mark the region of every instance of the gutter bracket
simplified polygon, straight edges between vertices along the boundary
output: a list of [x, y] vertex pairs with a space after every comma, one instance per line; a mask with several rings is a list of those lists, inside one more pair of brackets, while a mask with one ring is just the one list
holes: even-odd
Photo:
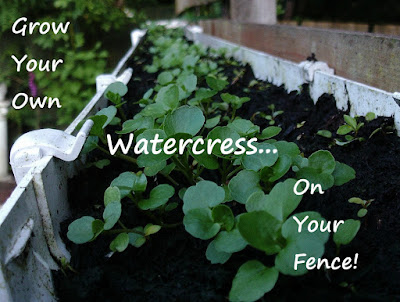
[[12, 146], [10, 154], [10, 162], [16, 182], [19, 183], [24, 176], [35, 163], [47, 156], [53, 156], [66, 161], [74, 161], [78, 156], [93, 125], [93, 120], [87, 120], [83, 125], [76, 137], [68, 134], [63, 131], [54, 129], [43, 129], [31, 131], [22, 135]]
[[330, 68], [329, 67], [327, 63], [320, 61], [303, 61], [299, 63], [299, 67], [302, 69], [303, 73], [303, 77], [306, 83], [308, 83], [313, 82], [315, 73], [316, 71], [320, 71], [331, 75], [334, 75], [334, 69]]

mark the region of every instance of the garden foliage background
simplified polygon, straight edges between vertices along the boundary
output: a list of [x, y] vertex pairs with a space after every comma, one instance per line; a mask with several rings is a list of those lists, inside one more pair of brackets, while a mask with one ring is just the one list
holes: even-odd
[[[29, 107], [19, 110], [10, 109], [9, 120], [10, 138], [11, 142], [22, 133], [34, 129], [47, 127], [64, 129], [92, 97], [95, 91], [95, 79], [97, 75], [111, 71], [120, 57], [126, 52], [130, 45], [129, 32], [140, 25], [145, 20], [155, 18], [168, 18], [173, 16], [173, 0], [84, 0], [0, 0], [0, 83], [5, 82], [8, 88], [7, 98], [12, 99], [18, 92], [25, 92], [29, 95], [56, 97], [60, 99], [62, 108], [33, 110]], [[40, 35], [37, 31], [32, 35], [21, 36], [13, 34], [11, 30], [13, 23], [22, 16], [26, 17], [29, 22], [72, 22], [67, 33], [55, 35], [50, 33], [45, 35]], [[38, 59], [63, 59], [64, 63], [58, 67], [56, 72], [34, 72], [34, 82], [37, 87], [37, 93], [29, 88], [29, 78], [33, 78], [26, 70], [16, 71], [16, 63], [11, 59], [11, 55], [15, 55], [19, 60], [25, 54], [29, 55], [25, 62], [32, 58]]]

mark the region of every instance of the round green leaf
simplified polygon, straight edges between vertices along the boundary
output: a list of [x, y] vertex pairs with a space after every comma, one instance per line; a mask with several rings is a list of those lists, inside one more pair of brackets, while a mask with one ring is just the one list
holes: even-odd
[[167, 162], [165, 161], [161, 161], [151, 166], [145, 167], [144, 170], [144, 174], [149, 177], [154, 176], [157, 174], [167, 166]]
[[194, 209], [215, 207], [224, 201], [225, 193], [224, 189], [213, 182], [209, 181], [200, 181], [194, 186], [189, 187], [186, 191], [183, 197], [184, 204], [182, 209], [185, 214], [190, 210]]
[[365, 117], [366, 121], [371, 121], [375, 119], [376, 117], [375, 113], [371, 112], [368, 112]]
[[112, 228], [117, 222], [119, 219], [121, 215], [122, 210], [121, 209], [121, 203], [119, 202], [110, 202], [106, 207], [103, 213], [103, 218], [105, 222], [104, 226], [104, 230], [108, 230]]
[[146, 175], [140, 171], [135, 174], [134, 172], [124, 172], [122, 173], [116, 178], [112, 181], [110, 186], [114, 186], [118, 187], [120, 191], [121, 197], [122, 198], [126, 196], [132, 191], [137, 192], [144, 192], [147, 186], [147, 180]]
[[147, 142], [147, 150], [148, 154], [142, 153], [139, 156], [137, 160], [140, 167], [150, 167], [158, 164], [162, 161], [169, 159], [174, 154], [167, 154], [163, 152], [163, 143], [157, 143], [157, 150], [161, 150], [161, 153], [155, 154], [152, 150], [152, 145], [149, 140], [153, 140], [157, 133], [160, 140], [164, 140], [164, 143], [167, 137], [164, 131], [160, 129], [150, 129], [146, 130], [137, 137], [137, 143], [142, 140], [142, 141]]
[[[286, 220], [282, 227], [282, 236], [288, 240], [293, 240], [301, 237], [305, 239], [308, 238], [319, 241], [324, 244], [328, 241], [329, 237], [329, 232], [321, 232], [320, 227], [314, 232], [308, 232], [308, 223], [313, 220], [317, 221], [319, 225], [323, 222], [325, 227], [327, 224], [326, 220], [317, 212], [311, 211], [307, 211], [305, 212], [297, 213]], [[296, 217], [300, 222], [304, 220], [308, 215], [308, 219], [303, 223], [301, 232], [298, 231], [299, 225], [293, 217]]]
[[237, 118], [232, 122], [227, 125], [227, 127], [228, 127], [239, 134], [240, 136], [244, 137], [248, 136], [253, 135], [259, 132], [260, 130], [259, 126], [254, 125], [251, 121], [245, 119]]
[[344, 222], [344, 223], [339, 226], [337, 232], [333, 235], [333, 239], [336, 245], [346, 245], [348, 244], [354, 239], [360, 228], [360, 221], [358, 220], [349, 219], [345, 221]]
[[177, 108], [179, 104], [179, 90], [177, 86], [175, 85], [169, 85], [161, 88], [156, 96], [155, 101], [156, 103], [161, 105], [164, 110], [169, 110]]
[[249, 196], [253, 193], [261, 190], [259, 185], [260, 177], [256, 172], [247, 170], [242, 170], [234, 177], [230, 181], [228, 186], [231, 193], [232, 198], [240, 203], [245, 204]]
[[114, 202], [120, 202], [121, 198], [121, 196], [119, 188], [117, 186], [113, 186], [107, 188], [104, 194], [104, 204], [106, 207], [109, 203]]
[[228, 84], [228, 82], [224, 80], [218, 79], [212, 76], [207, 76], [206, 79], [207, 85], [212, 89], [216, 91], [220, 91], [224, 89]]
[[[218, 159], [215, 155], [211, 154], [208, 154], [206, 148], [206, 141], [204, 145], [200, 144], [197, 145], [196, 150], [199, 151], [203, 150], [205, 151], [200, 154], [194, 154], [192, 148], [193, 144], [189, 149], [190, 155], [201, 165], [210, 170], [215, 170], [219, 168], [219, 164]], [[193, 140], [196, 141], [196, 139], [200, 139], [202, 137], [195, 137], [197, 138]]]
[[80, 244], [85, 243], [93, 239], [94, 235], [92, 224], [95, 220], [93, 217], [88, 216], [84, 216], [74, 221], [69, 225], [68, 230], [67, 236], [69, 240], [70, 240], [76, 244]]
[[297, 276], [303, 275], [308, 272], [305, 263], [299, 264], [296, 270], [294, 268], [296, 254], [300, 254], [304, 253], [307, 255], [299, 259], [306, 261], [311, 257], [318, 258], [322, 257], [324, 253], [324, 245], [321, 241], [310, 238], [297, 237], [293, 239], [288, 241], [286, 245], [279, 253], [275, 258], [275, 267], [282, 273], [286, 275]]
[[317, 170], [318, 172], [323, 173], [331, 174], [335, 169], [336, 163], [333, 156], [332, 155], [329, 151], [323, 150], [319, 150], [310, 155], [308, 159], [308, 166], [312, 168]]
[[235, 222], [234, 216], [231, 209], [228, 206], [221, 204], [212, 209], [212, 215], [214, 222], [218, 223], [222, 226], [221, 227], [228, 231], [232, 230], [234, 226]]
[[170, 198], [174, 195], [175, 189], [171, 186], [167, 184], [161, 184], [156, 187], [150, 192], [150, 196], [149, 199], [140, 200], [138, 204], [140, 209], [145, 210], [152, 210], [157, 208], [167, 203]]
[[220, 121], [221, 117], [222, 116], [218, 115], [212, 118], [207, 119], [206, 123], [205, 124], [205, 128], [206, 128], [210, 129], [215, 127], [216, 126], [217, 126]]
[[197, 76], [192, 73], [183, 73], [178, 77], [177, 82], [177, 84], [185, 90], [188, 94], [192, 92], [196, 89], [197, 81]]
[[270, 268], [265, 266], [260, 262], [256, 260], [252, 260], [243, 264], [239, 269], [235, 277], [234, 277], [231, 290], [229, 294], [229, 300], [233, 302], [250, 302], [255, 301], [259, 299], [265, 294], [273, 289], [278, 279], [279, 273], [274, 267]]
[[357, 213], [357, 216], [360, 218], [365, 217], [368, 212], [368, 210], [364, 208], [360, 209]]
[[161, 85], [164, 86], [172, 82], [173, 78], [174, 78], [171, 72], [164, 71], [159, 74], [157, 78], [157, 82]]
[[337, 133], [337, 134], [341, 135], [345, 135], [351, 132], [352, 130], [353, 132], [353, 128], [350, 126], [346, 124], [347, 125], [343, 125], [338, 128]]
[[282, 130], [282, 128], [275, 126], [272, 126], [265, 128], [262, 132], [260, 136], [257, 137], [262, 140], [269, 139], [279, 134]]
[[283, 182], [276, 184], [268, 195], [263, 194], [258, 192], [252, 194], [249, 198], [246, 204], [246, 210], [250, 212], [254, 211], [258, 211], [262, 210], [267, 212], [278, 220], [282, 222], [296, 209], [300, 202], [303, 196], [296, 195], [293, 191], [296, 181], [295, 179], [288, 179]]
[[120, 233], [110, 244], [110, 249], [115, 252], [115, 251], [122, 252], [126, 249], [129, 243], [129, 235], [126, 233]]
[[[214, 141], [218, 139], [222, 142], [227, 139], [232, 139], [232, 143], [231, 147], [234, 151], [236, 148], [236, 141], [240, 138], [239, 134], [228, 127], [226, 126], [218, 126], [209, 132], [207, 139]], [[224, 156], [221, 152], [221, 143], [216, 143], [213, 148], [212, 153], [218, 156]]]
[[213, 237], [218, 233], [220, 229], [220, 225], [214, 222], [212, 218], [211, 210], [208, 208], [197, 208], [189, 211], [185, 214], [183, 222], [185, 227], [186, 231], [196, 238], [205, 240], [209, 239]]
[[137, 116], [139, 117], [129, 120], [125, 121], [122, 126], [122, 130], [120, 131], [116, 131], [117, 134], [127, 134], [132, 132], [136, 130], [145, 129], [152, 129], [154, 126], [154, 121], [152, 117], [146, 116]]
[[279, 141], [272, 143], [278, 150], [279, 157], [280, 156], [286, 155], [293, 159], [294, 158], [300, 154], [300, 152], [299, 148], [296, 143], [290, 142], [282, 141]]
[[[146, 241], [146, 239], [143, 235], [136, 233], [128, 233], [129, 237], [129, 244], [137, 248], [141, 247]], [[143, 227], [137, 227], [133, 229], [138, 232], [144, 233], [144, 231]]]
[[281, 248], [278, 241], [280, 236], [280, 230], [282, 223], [274, 217], [268, 213], [264, 211], [256, 211], [254, 212], [246, 213], [241, 216], [238, 222], [238, 228], [242, 236], [248, 243], [254, 247], [263, 251], [270, 255], [277, 253]]
[[316, 133], [319, 135], [327, 138], [331, 138], [332, 137], [332, 133], [330, 131], [326, 130], [320, 130]]
[[81, 154], [87, 154], [98, 147], [99, 136], [89, 136], [86, 141], [81, 152]]
[[354, 169], [347, 165], [336, 161], [336, 164], [335, 169], [332, 175], [333, 175], [334, 179], [334, 184], [337, 186], [343, 185], [356, 177], [356, 173]]
[[115, 106], [111, 106], [104, 108], [96, 113], [96, 116], [106, 116], [107, 119], [106, 120], [102, 126], [103, 129], [112, 121], [115, 116], [117, 112], [117, 110]]
[[221, 231], [214, 240], [215, 244], [215, 247], [218, 251], [228, 253], [233, 253], [238, 252], [244, 249], [247, 245], [247, 243], [243, 238], [240, 233], [238, 228], [234, 228], [233, 230], [229, 231]]
[[118, 82], [111, 83], [106, 89], [104, 93], [104, 95], [107, 99], [107, 95], [109, 91], [120, 96], [124, 96], [127, 93], [128, 89], [126, 85], [124, 83], [117, 81]]
[[144, 232], [145, 236], [148, 236], [156, 233], [161, 230], [161, 226], [158, 225], [148, 224], [144, 227]]
[[206, 258], [213, 264], [222, 264], [226, 263], [229, 259], [231, 255], [230, 253], [225, 253], [227, 252], [220, 251], [215, 248], [215, 241], [211, 241], [207, 248], [206, 253]]
[[179, 133], [186, 133], [194, 136], [200, 131], [204, 124], [205, 120], [203, 113], [200, 108], [196, 107], [186, 106], [186, 105], [180, 107], [176, 110], [170, 115], [168, 115], [164, 123], [164, 129], [165, 133], [169, 136]]
[[276, 162], [272, 167], [264, 167], [261, 172], [261, 177], [262, 179], [272, 183], [284, 176], [289, 170], [292, 164], [292, 162], [291, 158], [287, 155], [281, 155]]
[[258, 171], [265, 167], [269, 167], [273, 166], [278, 159], [278, 153], [272, 153], [276, 149], [273, 145], [266, 143], [255, 143], [254, 145], [258, 150], [262, 150], [262, 153], [258, 152], [250, 155], [247, 154], [243, 155], [242, 160], [243, 166], [248, 170]]

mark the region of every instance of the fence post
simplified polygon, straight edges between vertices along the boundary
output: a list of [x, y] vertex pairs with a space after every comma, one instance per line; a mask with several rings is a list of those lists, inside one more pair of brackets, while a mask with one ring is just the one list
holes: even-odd
[[9, 102], [5, 100], [7, 89], [6, 83], [0, 83], [0, 178], [6, 177], [8, 174], [8, 134], [7, 121], [7, 117]]

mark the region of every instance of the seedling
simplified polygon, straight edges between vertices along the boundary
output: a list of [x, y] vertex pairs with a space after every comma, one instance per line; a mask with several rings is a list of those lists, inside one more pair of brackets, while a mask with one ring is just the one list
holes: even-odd
[[357, 212], [357, 216], [361, 218], [365, 216], [368, 212], [367, 208], [371, 205], [370, 204], [376, 199], [372, 199], [364, 200], [362, 199], [357, 197], [353, 197], [348, 200], [349, 203], [359, 204], [362, 208]]
[[[337, 135], [342, 135], [346, 136], [344, 137], [346, 141], [342, 141], [337, 139], [335, 140], [336, 144], [340, 145], [340, 146], [348, 144], [354, 141], [361, 141], [359, 142], [366, 140], [362, 137], [358, 137], [358, 133], [361, 128], [365, 125], [363, 122], [358, 122], [359, 116], [351, 117], [348, 115], [344, 115], [345, 124], [339, 127], [337, 131]], [[375, 114], [371, 112], [368, 112], [365, 118], [366, 121], [371, 121], [371, 120], [375, 119]]]
[[253, 119], [258, 115], [263, 118], [264, 118], [269, 121], [269, 125], [275, 125], [276, 121], [275, 118], [284, 113], [284, 111], [280, 110], [275, 110], [275, 106], [276, 105], [272, 104], [267, 107], [271, 110], [271, 114], [267, 114], [262, 112], [257, 112], [252, 115], [251, 120], [255, 120]]

